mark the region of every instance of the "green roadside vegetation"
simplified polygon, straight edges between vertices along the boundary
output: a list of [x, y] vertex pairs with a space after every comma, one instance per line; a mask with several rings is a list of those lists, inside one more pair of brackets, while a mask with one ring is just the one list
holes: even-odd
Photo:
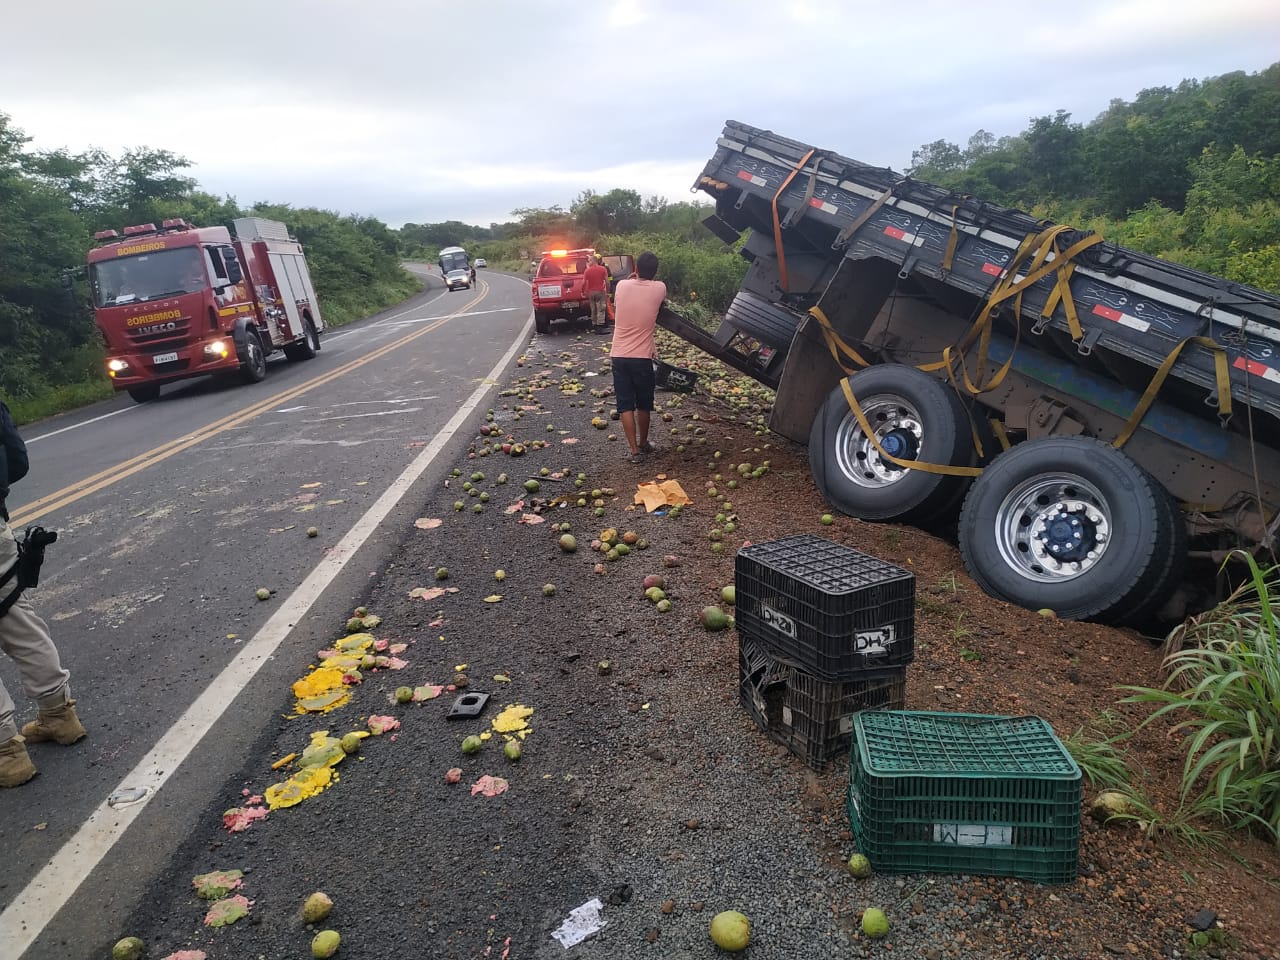
[[401, 267], [397, 235], [379, 220], [315, 209], [263, 203], [242, 207], [231, 197], [220, 198], [199, 190], [195, 180], [183, 174], [190, 162], [166, 150], [132, 149], [117, 157], [98, 150], [77, 153], [29, 150], [29, 139], [0, 112], [0, 318], [0, 396], [10, 405], [18, 422], [25, 423], [109, 397], [113, 392], [104, 370], [101, 340], [94, 326], [82, 269], [95, 231], [180, 217], [202, 226], [227, 225], [240, 216], [258, 216], [283, 221], [304, 246], [327, 324], [340, 325], [404, 299], [422, 286]]

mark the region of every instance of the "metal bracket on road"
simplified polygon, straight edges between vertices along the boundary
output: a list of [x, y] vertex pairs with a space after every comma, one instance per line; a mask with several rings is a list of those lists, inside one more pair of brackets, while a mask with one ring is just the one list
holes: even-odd
[[454, 702], [448, 714], [446, 719], [464, 719], [478, 716], [483, 710], [491, 696], [487, 693], [477, 692], [469, 692], [458, 697]]

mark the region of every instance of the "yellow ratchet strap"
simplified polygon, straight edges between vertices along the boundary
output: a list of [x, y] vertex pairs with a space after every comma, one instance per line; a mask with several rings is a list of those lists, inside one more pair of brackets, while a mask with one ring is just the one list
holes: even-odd
[[[1051, 272], [1057, 272], [1058, 276], [1043, 313], [1047, 318], [1060, 301], [1063, 303], [1073, 341], [1079, 342], [1083, 335], [1069, 287], [1069, 281], [1074, 269], [1073, 260], [1078, 254], [1102, 241], [1101, 234], [1091, 233], [1063, 251], [1059, 249], [1060, 234], [1072, 228], [1060, 225], [1048, 228], [1036, 236], [1028, 235], [1031, 249], [1035, 251], [1030, 268], [1022, 279], [1015, 282], [1014, 278], [1020, 265], [1017, 256], [988, 300], [987, 310], [1011, 297], [1015, 297], [1020, 316], [1021, 294]], [[1020, 250], [1024, 257], [1029, 244], [1025, 240]], [[1050, 251], [1055, 255], [1052, 260], [1047, 259]]]
[[[932, 473], [965, 476], [976, 476], [981, 472], [981, 468], [957, 467], [946, 465], [928, 464], [921, 461], [906, 461], [895, 459], [884, 451], [875, 437], [846, 380], [842, 380], [841, 384], [846, 398], [861, 427], [871, 442], [884, 458], [897, 465]], [[842, 360], [842, 355], [859, 368], [865, 368], [873, 366], [853, 348], [846, 344], [833, 329], [824, 311], [815, 305], [809, 312], [819, 322], [828, 348], [835, 362], [848, 374], [856, 372]], [[970, 426], [975, 449], [980, 457], [985, 456], [981, 437], [976, 425], [971, 422]], [[948, 369], [948, 375], [954, 386], [954, 372]], [[930, 364], [927, 369], [940, 369], [940, 364]], [[926, 366], [918, 368], [927, 372]], [[1004, 442], [1007, 450], [1007, 436]]]
[[[1015, 325], [1015, 350], [1020, 339], [1022, 299], [1024, 291], [1054, 270], [1058, 272], [1057, 281], [1042, 313], [1047, 319], [1059, 302], [1063, 303], [1073, 341], [1078, 342], [1084, 336], [1068, 284], [1075, 267], [1073, 259], [1079, 252], [1101, 241], [1101, 235], [1091, 234], [1064, 250], [1059, 249], [1060, 235], [1072, 228], [1060, 225], [1026, 236], [971, 328], [954, 349], [960, 358], [976, 341], [978, 345], [977, 369], [978, 377], [976, 382], [970, 377], [967, 364], [961, 361], [965, 389], [975, 395], [999, 387], [1012, 367], [1014, 351], [990, 378], [985, 375], [995, 307], [1005, 300], [1013, 299], [1012, 309], [1018, 321]], [[950, 365], [949, 347], [941, 361], [926, 368], [934, 371]], [[1023, 268], [1027, 271], [1021, 279], [1015, 279]]]
[[950, 272], [959, 237], [957, 217], [958, 214], [959, 204], [952, 206], [952, 217], [951, 228], [947, 246], [942, 263], [942, 270], [948, 273]]
[[841, 358], [842, 354], [858, 368], [866, 368], [872, 364], [864, 358], [852, 347], [847, 344], [834, 330], [828, 318], [820, 307], [814, 306], [808, 311], [820, 324], [826, 344], [835, 362], [847, 373], [851, 374], [855, 371], [845, 364]]
[[900, 459], [888, 454], [881, 445], [850, 387], [847, 379], [841, 379], [841, 387], [848, 404], [864, 434], [880, 455], [883, 460], [906, 469], [917, 470], [926, 473], [954, 476], [976, 477], [982, 473], [982, 468], [934, 464], [921, 461]]
[[1006, 451], [1011, 449], [1012, 445], [1003, 422], [997, 418], [990, 418], [988, 422], [1002, 450]]
[[1193, 336], [1184, 339], [1172, 350], [1155, 373], [1121, 432], [1112, 443], [1118, 450], [1129, 440], [1140, 425], [1184, 347], [1190, 342], [1214, 352], [1214, 358], [1219, 417], [1225, 422], [1232, 415], [1232, 404], [1228, 358], [1223, 347], [1210, 338], [1201, 336]]
[[784, 293], [789, 292], [789, 281], [782, 238], [781, 224], [778, 209], [778, 201], [782, 194], [817, 150], [811, 148], [791, 171], [780, 186], [774, 196], [772, 202], [772, 213], [774, 237], [778, 258], [780, 287]]

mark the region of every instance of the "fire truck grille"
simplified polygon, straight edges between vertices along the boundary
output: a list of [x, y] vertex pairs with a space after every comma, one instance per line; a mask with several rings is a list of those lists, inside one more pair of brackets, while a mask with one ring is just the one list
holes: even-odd
[[158, 325], [161, 329], [141, 327], [127, 331], [131, 343], [137, 350], [154, 353], [161, 353], [182, 348], [187, 344], [190, 335], [191, 323], [189, 317]]

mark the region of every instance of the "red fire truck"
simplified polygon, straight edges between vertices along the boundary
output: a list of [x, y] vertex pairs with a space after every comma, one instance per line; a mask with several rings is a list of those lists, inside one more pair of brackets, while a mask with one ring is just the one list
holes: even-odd
[[318, 352], [324, 324], [303, 251], [282, 223], [258, 218], [235, 219], [234, 234], [225, 227], [198, 228], [180, 219], [164, 220], [159, 228], [150, 223], [123, 228], [123, 238], [112, 229], [95, 233], [96, 247], [88, 252], [88, 269], [96, 322], [106, 342], [108, 374], [117, 390], [126, 390], [137, 403], [157, 398], [164, 383], [210, 374], [237, 373], [247, 383], [264, 379], [269, 355], [278, 350], [295, 362], [310, 359]]

